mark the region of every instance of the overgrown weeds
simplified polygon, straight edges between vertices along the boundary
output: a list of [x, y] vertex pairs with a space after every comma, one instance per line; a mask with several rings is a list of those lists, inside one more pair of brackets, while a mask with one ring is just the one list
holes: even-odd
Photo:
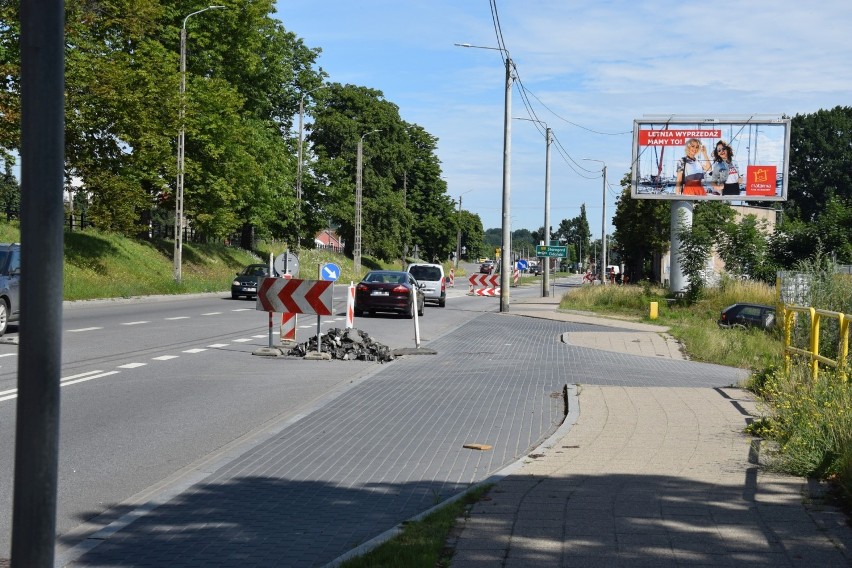
[[[749, 369], [761, 368], [779, 362], [781, 353], [780, 332], [767, 332], [756, 329], [721, 329], [716, 323], [723, 308], [737, 302], [773, 304], [774, 292], [767, 284], [730, 279], [723, 287], [706, 289], [701, 299], [690, 305], [673, 299], [665, 288], [646, 282], [624, 286], [584, 286], [567, 294], [559, 306], [564, 309], [588, 311], [668, 326], [672, 335], [683, 343], [684, 349], [690, 359]], [[653, 301], [657, 303], [659, 318], [650, 321], [650, 305]]]
[[749, 386], [767, 402], [767, 415], [750, 428], [750, 432], [772, 442], [770, 466], [778, 470], [800, 476], [832, 480], [841, 490], [846, 501], [852, 504], [852, 386], [833, 371], [821, 371], [818, 381], [811, 380], [808, 366], [801, 365], [793, 368], [789, 376], [777, 368], [756, 374]]

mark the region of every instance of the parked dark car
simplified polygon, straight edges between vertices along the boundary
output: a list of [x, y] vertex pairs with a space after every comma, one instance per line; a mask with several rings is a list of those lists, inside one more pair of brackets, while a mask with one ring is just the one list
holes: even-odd
[[721, 327], [729, 328], [734, 327], [744, 328], [749, 327], [754, 327], [766, 330], [771, 329], [775, 323], [775, 308], [771, 306], [756, 304], [742, 303], [738, 303], [727, 307], [721, 311], [720, 318], [717, 323]]
[[20, 274], [21, 266], [20, 243], [0, 243], [0, 337], [6, 332], [9, 323], [18, 321], [20, 313]]
[[424, 316], [425, 297], [416, 279], [409, 272], [395, 271], [371, 271], [356, 285], [354, 314], [357, 318], [367, 312], [372, 316], [377, 312], [396, 312], [410, 318], [414, 318], [414, 303], [412, 291], [416, 294], [416, 309], [419, 316]]
[[[236, 276], [231, 286], [231, 296], [233, 300], [243, 296], [249, 299], [256, 297], [261, 280], [269, 275], [269, 267], [265, 264], [250, 264], [244, 268], [241, 272], [236, 273]], [[273, 276], [279, 276], [276, 272]]]

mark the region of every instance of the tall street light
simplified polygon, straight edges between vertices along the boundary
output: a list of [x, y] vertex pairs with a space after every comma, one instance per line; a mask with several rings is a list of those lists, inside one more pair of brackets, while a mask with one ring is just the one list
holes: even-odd
[[600, 276], [602, 285], [606, 285], [606, 264], [607, 260], [606, 241], [606, 199], [607, 177], [607, 168], [606, 163], [600, 160], [584, 158], [584, 160], [597, 162], [603, 165], [602, 173], [603, 181], [602, 214], [602, 230], [601, 249]]
[[361, 264], [362, 240], [362, 196], [363, 190], [362, 186], [363, 154], [363, 140], [367, 135], [381, 131], [379, 128], [365, 133], [360, 137], [357, 147], [356, 174], [356, 194], [354, 239], [353, 256], [354, 270], [356, 277], [360, 278]]
[[[549, 247], [551, 234], [550, 231], [550, 174], [552, 130], [544, 121], [519, 117], [514, 117], [518, 120], [525, 120], [545, 125], [546, 145], [545, 187], [544, 224], [544, 245]], [[550, 258], [547, 257], [544, 264], [544, 268], [542, 274], [542, 297], [548, 297], [550, 288]]]
[[514, 65], [507, 50], [500, 48], [470, 45], [472, 44], [454, 44], [460, 47], [495, 50], [500, 51], [505, 60], [505, 90], [504, 113], [504, 141], [503, 164], [502, 215], [501, 267], [500, 282], [500, 312], [508, 312], [510, 305], [510, 296], [509, 292], [511, 267], [506, 264], [511, 262], [511, 231], [510, 208], [510, 174], [511, 152], [511, 102], [512, 80], [511, 70]]
[[457, 233], [456, 251], [455, 264], [455, 269], [458, 270], [459, 266], [459, 261], [461, 253], [461, 222], [462, 200], [463, 195], [472, 191], [472, 189], [467, 191], [463, 192], [459, 195], [458, 206]]
[[179, 125], [177, 167], [177, 181], [175, 223], [174, 268], [174, 280], [180, 283], [182, 276], [182, 234], [184, 210], [184, 195], [185, 141], [185, 96], [186, 68], [186, 28], [188, 19], [193, 16], [212, 9], [224, 9], [224, 6], [213, 5], [189, 14], [184, 19], [180, 34], [180, 74], [179, 103]]
[[301, 232], [302, 208], [302, 180], [303, 158], [303, 139], [304, 105], [306, 96], [317, 90], [330, 87], [327, 85], [321, 85], [302, 94], [300, 99], [299, 110], [298, 140], [297, 159], [296, 195], [297, 199], [297, 246], [300, 246]]

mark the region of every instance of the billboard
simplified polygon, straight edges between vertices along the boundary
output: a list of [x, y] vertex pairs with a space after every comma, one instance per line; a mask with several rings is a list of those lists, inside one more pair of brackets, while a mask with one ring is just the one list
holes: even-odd
[[642, 199], [756, 201], [783, 201], [787, 199], [790, 134], [790, 119], [721, 119], [711, 118], [700, 119], [676, 118], [640, 119], [634, 121], [632, 182], [631, 197]]

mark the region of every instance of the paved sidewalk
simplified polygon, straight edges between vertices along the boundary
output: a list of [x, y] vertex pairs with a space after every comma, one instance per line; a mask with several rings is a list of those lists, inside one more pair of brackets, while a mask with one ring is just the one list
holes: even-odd
[[[503, 471], [496, 486], [471, 511], [459, 535], [450, 543], [455, 549], [453, 568], [505, 567], [690, 566], [852, 566], [852, 533], [844, 514], [825, 504], [819, 496], [824, 488], [805, 479], [770, 473], [760, 467], [760, 445], [742, 431], [748, 420], [757, 413], [756, 402], [749, 392], [737, 388], [581, 385], [571, 389], [570, 412], [564, 425], [527, 459]], [[635, 329], [631, 347], [611, 333], [566, 333], [564, 339], [599, 350], [640, 352], [649, 357], [665, 357], [671, 340], [654, 343], [650, 335], [660, 336], [661, 329], [640, 329], [623, 322], [555, 311], [556, 297], [512, 306], [512, 314], [595, 324]]]

